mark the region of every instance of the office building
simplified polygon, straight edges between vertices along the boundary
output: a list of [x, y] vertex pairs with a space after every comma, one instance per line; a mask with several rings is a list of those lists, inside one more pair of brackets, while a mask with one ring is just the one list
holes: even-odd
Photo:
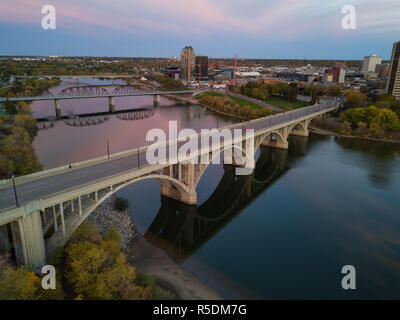
[[389, 72], [390, 68], [390, 64], [378, 64], [376, 67], [376, 71], [375, 71], [380, 79], [387, 79], [388, 77]]
[[400, 99], [400, 66], [399, 62], [400, 56], [400, 41], [395, 43], [394, 42], [393, 48], [390, 66], [389, 75], [389, 76], [386, 87], [386, 92], [395, 96], [397, 98], [395, 99]]
[[343, 83], [345, 82], [345, 78], [346, 74], [345, 69], [344, 69], [340, 67], [334, 67], [331, 69], [326, 69], [324, 75], [324, 82], [328, 82]]
[[232, 81], [234, 77], [234, 69], [232, 68], [225, 68], [218, 70], [214, 70], [214, 80], [217, 81]]
[[377, 65], [382, 63], [382, 57], [372, 54], [372, 55], [364, 57], [363, 65], [362, 68], [362, 72], [375, 72], [376, 66]]
[[186, 47], [182, 49], [181, 54], [181, 79], [184, 81], [193, 81], [195, 77], [195, 56], [194, 49], [190, 46], [184, 46]]
[[169, 66], [161, 70], [161, 73], [166, 75], [172, 78], [177, 79], [178, 79], [181, 73], [179, 67], [175, 66]]
[[206, 56], [200, 55], [196, 55], [195, 60], [195, 80], [198, 81], [208, 81], [208, 57]]

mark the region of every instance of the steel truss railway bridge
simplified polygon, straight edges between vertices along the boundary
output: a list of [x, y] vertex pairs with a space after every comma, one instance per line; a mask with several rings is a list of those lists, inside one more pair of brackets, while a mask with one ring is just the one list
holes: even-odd
[[[191, 95], [202, 92], [201, 90], [188, 90], [166, 91], [160, 91], [151, 86], [143, 84], [134, 84], [132, 85], [118, 85], [108, 86], [86, 85], [69, 86], [58, 88], [55, 92], [50, 89], [43, 92], [37, 92], [38, 95], [32, 96], [4, 97], [0, 97], [0, 103], [3, 103], [7, 101], [34, 101], [53, 100], [54, 102], [57, 119], [62, 119], [62, 113], [60, 100], [73, 99], [102, 98], [108, 98], [109, 112], [115, 112], [115, 106], [114, 97], [141, 96], [153, 96], [154, 105], [158, 105], [160, 101], [160, 96], [165, 95]], [[26, 93], [30, 95], [32, 91], [35, 93], [35, 90], [30, 90]]]

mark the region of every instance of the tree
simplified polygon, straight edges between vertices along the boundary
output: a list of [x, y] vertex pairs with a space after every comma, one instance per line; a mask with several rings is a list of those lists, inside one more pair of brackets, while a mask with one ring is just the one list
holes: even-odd
[[15, 115], [17, 112], [16, 102], [13, 102], [8, 100], [4, 103], [4, 107], [8, 114], [13, 115]]
[[36, 119], [31, 116], [27, 114], [16, 114], [14, 119], [15, 125], [15, 126], [20, 127], [25, 129], [29, 135], [31, 140], [32, 141], [35, 136], [37, 132], [36, 125]]
[[377, 108], [374, 106], [369, 107], [361, 108], [354, 108], [342, 113], [341, 118], [346, 121], [350, 123], [353, 128], [357, 128], [365, 126], [370, 129], [376, 134], [380, 133], [384, 131], [400, 131], [400, 121], [397, 115], [392, 111], [388, 109], [382, 108]]
[[114, 204], [114, 208], [119, 211], [124, 211], [128, 209], [129, 205], [129, 201], [126, 199], [121, 197], [117, 197], [119, 198], [116, 198]]
[[74, 232], [69, 241], [69, 244], [75, 244], [85, 242], [89, 242], [93, 243], [98, 244], [102, 241], [102, 236], [98, 228], [95, 224], [91, 222], [86, 220], [80, 225], [78, 229]]
[[35, 172], [41, 169], [42, 167], [34, 151], [29, 134], [25, 129], [15, 125], [11, 130], [11, 135], [5, 138], [1, 149], [0, 150], [0, 176], [7, 179], [12, 173], [16, 175], [23, 175]]
[[335, 85], [329, 87], [328, 90], [328, 91], [331, 96], [338, 97], [340, 94], [341, 90], [340, 85], [339, 87], [336, 83]]
[[304, 89], [306, 94], [311, 96], [311, 104], [312, 104], [316, 103], [319, 97], [324, 95], [325, 93], [325, 87], [321, 85], [317, 85], [313, 83], [312, 83]]
[[67, 268], [67, 272], [66, 277], [68, 282], [73, 288], [75, 293], [86, 299], [147, 299], [151, 298], [151, 290], [136, 286], [136, 274], [135, 269], [127, 264], [125, 256], [119, 249], [119, 244], [114, 241], [111, 240], [102, 242], [98, 245], [88, 242], [84, 242], [70, 245], [67, 250], [67, 258], [66, 262]]
[[122, 236], [121, 234], [115, 226], [114, 226], [109, 229], [104, 237], [104, 240], [112, 240], [118, 243], [120, 243], [121, 242]]
[[393, 95], [386, 93], [384, 94], [382, 94], [377, 97], [377, 101], [386, 101], [390, 103], [391, 102], [395, 101], [395, 97]]

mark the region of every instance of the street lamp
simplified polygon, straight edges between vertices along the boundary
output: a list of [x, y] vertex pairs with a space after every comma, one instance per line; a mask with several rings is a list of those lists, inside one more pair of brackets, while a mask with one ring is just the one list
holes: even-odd
[[15, 183], [15, 179], [13, 174], [12, 176], [13, 186], [15, 199], [16, 203], [16, 206], [19, 207], [19, 204], [17, 194]]
[[110, 158], [109, 143], [108, 136], [107, 138], [107, 150], [108, 160]]

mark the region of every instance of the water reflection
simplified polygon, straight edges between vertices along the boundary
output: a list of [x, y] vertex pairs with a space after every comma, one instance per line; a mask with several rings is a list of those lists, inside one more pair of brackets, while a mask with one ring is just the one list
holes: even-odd
[[233, 219], [269, 188], [272, 184], [282, 177], [288, 169], [286, 166], [287, 150], [275, 150], [268, 148], [262, 148], [254, 172], [249, 176], [235, 176], [235, 167], [225, 165], [223, 177], [212, 195], [203, 204], [196, 206], [187, 205], [165, 197], [161, 197], [161, 207], [153, 222], [145, 234], [146, 239], [162, 249], [178, 263], [182, 263], [229, 223]]
[[393, 183], [395, 166], [394, 163], [400, 155], [400, 146], [392, 143], [378, 142], [372, 142], [367, 140], [363, 140], [342, 138], [335, 138], [336, 141], [343, 149], [348, 150], [353, 153], [356, 152], [361, 156], [359, 158], [360, 166], [368, 168], [369, 174], [369, 180], [376, 188], [383, 189], [389, 188]]

